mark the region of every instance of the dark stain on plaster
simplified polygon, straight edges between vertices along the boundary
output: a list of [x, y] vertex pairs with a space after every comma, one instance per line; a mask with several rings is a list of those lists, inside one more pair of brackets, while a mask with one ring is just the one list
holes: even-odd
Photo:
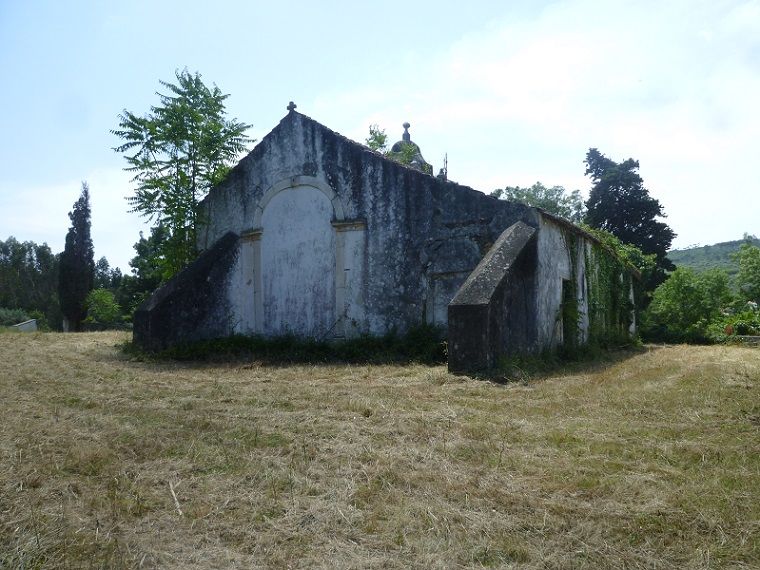
[[134, 312], [133, 337], [136, 344], [146, 350], [157, 351], [179, 343], [227, 336], [233, 333], [231, 309], [227, 300], [226, 286], [239, 251], [239, 238], [230, 231], [194, 262], [161, 287]]
[[307, 176], [316, 177], [318, 171], [318, 167], [316, 161], [305, 161], [302, 166], [302, 170], [303, 174]]
[[[503, 201], [451, 181], [439, 179], [388, 159], [293, 110], [259, 143], [201, 203], [216, 224], [209, 236], [231, 229], [239, 233], [246, 229], [265, 190], [284, 178], [305, 175], [324, 179], [341, 201], [347, 218], [366, 220], [365, 251], [360, 261], [364, 277], [362, 283], [367, 321], [380, 322], [385, 329], [402, 332], [426, 319], [426, 305], [446, 306], [449, 299], [429, 297], [437, 290], [439, 296], [452, 295], [491, 247], [499, 247], [500, 235], [518, 221], [535, 231], [539, 226], [539, 213], [535, 208]], [[159, 291], [135, 321], [135, 339], [163, 344], [229, 334], [225, 289], [234, 258], [224, 257], [238, 250], [230, 245], [237, 237], [226, 235], [209, 249], [219, 260], [212, 262], [202, 255], [188, 275], [165, 292]], [[483, 335], [507, 351], [520, 346], [530, 348], [528, 339], [535, 335], [535, 322], [530, 321], [528, 306], [534, 290], [535, 241], [534, 237], [510, 266], [516, 279], [506, 279], [494, 295], [489, 312], [479, 315], [480, 308], [471, 310], [465, 320], [487, 319], [486, 332], [465, 327], [465, 334]], [[488, 333], [499, 318], [509, 320], [515, 328], [496, 333]], [[205, 275], [216, 288], [215, 294], [205, 288], [199, 275]], [[236, 217], [232, 228], [222, 214], [234, 215], [242, 211], [242, 221]], [[192, 293], [193, 286], [208, 293]], [[181, 304], [195, 307], [191, 310], [182, 309]]]

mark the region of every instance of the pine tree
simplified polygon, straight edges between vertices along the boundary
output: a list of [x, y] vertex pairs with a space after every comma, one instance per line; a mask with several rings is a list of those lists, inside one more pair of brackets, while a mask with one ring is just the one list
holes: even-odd
[[77, 331], [81, 330], [81, 323], [86, 316], [86, 306], [85, 302], [88, 294], [93, 288], [95, 266], [93, 245], [91, 237], [91, 214], [88, 185], [83, 181], [80, 197], [73, 205], [73, 209], [69, 214], [71, 225], [66, 236], [64, 251], [60, 254], [59, 269], [59, 296], [61, 311], [64, 317], [69, 322], [69, 330]]

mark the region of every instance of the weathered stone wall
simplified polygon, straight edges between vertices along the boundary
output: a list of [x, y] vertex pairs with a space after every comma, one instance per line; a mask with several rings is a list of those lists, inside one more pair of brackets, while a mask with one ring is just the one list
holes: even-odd
[[[503, 229], [520, 219], [534, 226], [539, 222], [535, 209], [498, 200], [473, 189], [429, 176], [387, 159], [296, 112], [290, 112], [231, 173], [227, 180], [212, 191], [203, 204], [207, 222], [199, 245], [209, 248], [225, 231], [255, 235], [250, 253], [256, 299], [248, 312], [243, 310], [239, 330], [271, 335], [285, 332], [322, 337], [344, 337], [362, 333], [381, 334], [394, 329], [402, 332], [412, 325], [424, 322], [446, 326], [448, 302]], [[307, 299], [324, 299], [319, 305], [320, 315], [307, 316]], [[243, 286], [235, 296], [237, 306], [247, 307], [246, 290]], [[310, 244], [293, 242], [306, 233], [319, 247], [312, 252]], [[312, 195], [314, 204], [300, 203], [298, 195]], [[327, 228], [326, 217], [331, 216], [332, 230]], [[316, 234], [313, 224], [322, 227]]]
[[457, 293], [449, 307], [449, 368], [453, 371], [473, 371], [495, 367], [501, 357], [562, 349], [571, 350], [591, 341], [603, 344], [622, 335], [635, 333], [632, 312], [626, 310], [625, 302], [630, 303], [632, 276], [610, 252], [592, 236], [567, 221], [539, 210], [538, 228], [529, 228], [519, 223], [507, 229]]
[[[406, 331], [410, 327], [424, 322], [450, 328], [450, 341], [473, 347], [480, 341], [462, 335], [484, 335], [487, 355], [480, 365], [493, 366], [500, 355], [538, 351], [586, 341], [591, 333], [620, 327], [620, 298], [597, 296], [595, 307], [606, 305], [612, 310], [591, 310], [588, 291], [611, 278], [608, 270], [598, 271], [599, 250], [589, 235], [570, 223], [530, 207], [498, 200], [475, 190], [419, 172], [388, 159], [292, 110], [201, 204], [205, 222], [199, 241], [202, 257], [156, 293], [135, 315], [135, 339], [146, 348], [157, 349], [181, 342], [225, 336], [236, 333], [272, 336], [287, 334], [323, 339]], [[485, 274], [496, 276], [487, 304], [476, 303], [481, 309], [465, 310], [465, 295], [451, 312], [449, 304], [467, 279], [483, 279]], [[511, 256], [506, 235], [529, 237]], [[471, 324], [451, 327], [451, 314]], [[510, 260], [506, 266], [497, 263], [500, 256]], [[491, 260], [484, 267], [481, 261], [488, 252]], [[585, 265], [594, 264], [590, 279]], [[474, 323], [481, 322], [484, 328], [477, 332]], [[465, 369], [467, 357], [458, 360]]]
[[240, 241], [237, 235], [231, 232], [224, 235], [196, 261], [160, 288], [134, 312], [133, 335], [135, 343], [147, 350], [157, 351], [182, 343], [228, 336], [235, 333], [236, 308], [231, 305], [227, 292], [234, 277], [240, 252]]
[[[536, 308], [538, 328], [537, 346], [541, 349], [554, 349], [569, 343], [584, 343], [588, 338], [588, 308], [586, 270], [587, 252], [591, 251], [593, 242], [589, 236], [563, 220], [543, 213], [540, 217], [538, 240], [537, 273], [536, 277], [537, 289]], [[576, 339], [564, 339], [567, 330], [563, 310], [563, 293], [568, 289], [574, 293], [578, 320]]]
[[511, 354], [530, 352], [534, 347], [536, 331], [535, 297], [536, 229], [519, 221], [505, 230], [458, 291], [448, 307], [449, 369], [453, 371], [481, 370], [495, 367], [500, 357]]
[[640, 276], [634, 268], [626, 266], [604, 246], [597, 242], [589, 242], [585, 252], [587, 310], [586, 321], [588, 325], [588, 341], [603, 345], [617, 342], [635, 335], [636, 328], [634, 290], [638, 285]]

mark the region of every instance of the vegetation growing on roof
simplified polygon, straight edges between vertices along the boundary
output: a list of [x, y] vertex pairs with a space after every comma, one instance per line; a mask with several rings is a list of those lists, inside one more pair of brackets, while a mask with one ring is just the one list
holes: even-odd
[[[624, 244], [609, 233], [591, 228], [581, 228], [595, 239], [580, 240], [576, 231], [566, 228], [563, 233], [570, 259], [572, 279], [563, 284], [563, 300], [561, 310], [564, 344], [562, 353], [573, 358], [580, 352], [615, 346], [630, 345], [633, 340], [630, 331], [631, 325], [638, 320], [635, 300], [641, 297], [640, 274], [653, 265], [653, 256], [646, 256], [633, 246]], [[578, 302], [579, 297], [587, 299], [588, 336], [585, 348], [580, 341], [580, 328], [583, 315]], [[580, 259], [585, 269], [585, 278], [581, 278]], [[579, 287], [583, 288], [579, 295]]]
[[419, 149], [416, 145], [410, 142], [402, 142], [397, 150], [388, 149], [388, 137], [384, 129], [381, 129], [376, 123], [369, 126], [369, 135], [365, 140], [365, 144], [371, 149], [382, 154], [385, 157], [407, 166], [419, 166], [422, 172], [433, 175], [432, 166], [426, 163], [421, 164], [417, 164]]

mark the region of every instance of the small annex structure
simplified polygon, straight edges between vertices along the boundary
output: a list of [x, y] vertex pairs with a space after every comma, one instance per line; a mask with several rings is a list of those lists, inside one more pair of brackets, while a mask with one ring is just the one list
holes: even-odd
[[[449, 367], [453, 372], [491, 369], [505, 356], [543, 352], [630, 334], [635, 330], [632, 272], [591, 235], [567, 221], [536, 208], [501, 200], [434, 175], [415, 144], [417, 164], [407, 166], [342, 136], [301, 113], [291, 103], [286, 115], [201, 203], [204, 225], [199, 237], [200, 258], [159, 289], [137, 309], [134, 319], [134, 341], [146, 350], [160, 350], [182, 343], [242, 334], [274, 337], [286, 334], [329, 341], [404, 331], [424, 323], [437, 326], [448, 333]], [[401, 142], [411, 143], [407, 125]]]

